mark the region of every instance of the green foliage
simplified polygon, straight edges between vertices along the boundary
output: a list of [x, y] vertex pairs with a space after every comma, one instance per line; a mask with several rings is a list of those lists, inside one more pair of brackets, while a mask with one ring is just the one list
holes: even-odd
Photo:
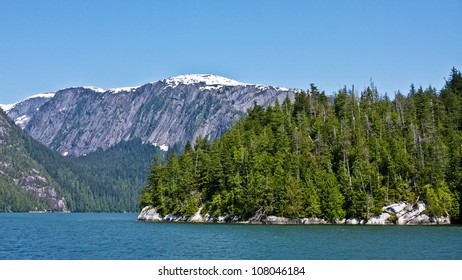
[[349, 217], [366, 218], [379, 213], [384, 205], [405, 200], [411, 202], [422, 200], [429, 205], [428, 213], [434, 216], [449, 215], [459, 217], [462, 179], [462, 101], [462, 79], [459, 72], [453, 69], [450, 79], [439, 95], [434, 88], [416, 88], [412, 85], [409, 94], [405, 96], [398, 92], [394, 100], [381, 96], [373, 84], [359, 94], [353, 89], [343, 88], [330, 99], [312, 84], [309, 90], [298, 92], [293, 102], [287, 97], [281, 105], [277, 102], [266, 109], [256, 104], [234, 127], [213, 143], [201, 138], [196, 140], [194, 147], [188, 143], [182, 156], [172, 155], [165, 164], [157, 161], [152, 166], [148, 185], [142, 192], [141, 206], [153, 205], [163, 214], [172, 213], [182, 215], [190, 215], [199, 207], [213, 215], [237, 216], [242, 219], [247, 219], [255, 215], [273, 215], [293, 218], [302, 217], [318, 217], [333, 220]]
[[424, 193], [428, 206], [427, 212], [430, 216], [435, 217], [447, 216], [452, 209], [453, 197], [447, 186], [444, 184], [442, 184], [434, 188], [429, 185], [425, 185], [423, 188]]

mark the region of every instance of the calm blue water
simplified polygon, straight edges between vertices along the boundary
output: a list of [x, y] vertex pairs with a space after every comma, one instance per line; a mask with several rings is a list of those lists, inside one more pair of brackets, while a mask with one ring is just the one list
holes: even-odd
[[0, 213], [0, 259], [137, 259], [189, 259], [313, 259], [317, 260], [366, 259], [458, 259], [462, 259], [462, 226], [340, 226], [334, 225], [314, 226], [283, 226], [212, 224], [160, 223], [136, 222], [136, 214], [100, 213]]

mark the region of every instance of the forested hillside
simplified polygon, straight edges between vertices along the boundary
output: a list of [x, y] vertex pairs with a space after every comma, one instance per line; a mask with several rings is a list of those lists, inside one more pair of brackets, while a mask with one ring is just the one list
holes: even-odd
[[141, 140], [137, 139], [126, 142], [122, 142], [106, 150], [101, 149], [89, 155], [75, 158], [62, 156], [29, 137], [26, 137], [26, 148], [30, 155], [39, 162], [62, 188], [69, 210], [75, 212], [109, 212], [136, 211], [140, 195], [140, 190], [144, 187], [152, 158], [157, 153], [163, 154], [158, 148], [148, 144], [142, 144]]
[[145, 185], [152, 159], [156, 153], [162, 154], [160, 149], [150, 144], [143, 144], [139, 138], [126, 142], [122, 142], [104, 151], [100, 149], [86, 156], [77, 158], [71, 157], [64, 157], [30, 137], [18, 126], [0, 109], [0, 211], [4, 212], [41, 211], [99, 211], [136, 211], [139, 205], [140, 191]]
[[315, 217], [334, 220], [346, 217], [366, 218], [380, 213], [383, 206], [394, 202], [405, 201], [412, 202], [423, 201], [428, 205], [427, 214], [434, 217], [450, 215], [453, 220], [459, 220], [462, 186], [462, 78], [460, 72], [453, 68], [445, 87], [439, 91], [434, 88], [416, 88], [412, 85], [407, 95], [398, 92], [393, 99], [381, 94], [371, 85], [358, 94], [354, 89], [343, 88], [331, 97], [320, 91], [312, 84], [309, 90], [297, 93], [293, 102], [288, 97], [282, 104], [278, 103], [267, 108], [257, 105], [248, 110], [248, 116], [242, 119], [219, 139], [211, 143], [205, 139], [197, 139], [193, 148], [188, 142], [182, 155], [172, 154], [166, 163], [159, 159], [152, 165], [148, 187], [142, 191], [141, 206], [153, 205], [160, 214], [192, 215], [202, 206], [202, 213], [208, 213], [215, 216], [224, 215], [246, 219], [256, 215], [271, 215], [287, 217]]
[[12, 122], [0, 108], [0, 212], [21, 211], [48, 210], [61, 211], [66, 210], [65, 201], [62, 199], [60, 186], [56, 183], [43, 167], [30, 156], [25, 148], [25, 136], [22, 130]]

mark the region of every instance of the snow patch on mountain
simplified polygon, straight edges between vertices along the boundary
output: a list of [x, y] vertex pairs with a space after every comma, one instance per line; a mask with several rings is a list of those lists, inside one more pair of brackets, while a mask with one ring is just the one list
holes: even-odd
[[165, 82], [169, 87], [175, 88], [180, 85], [189, 85], [194, 84], [203, 83], [207, 86], [215, 86], [217, 88], [224, 86], [245, 86], [249, 84], [239, 82], [225, 77], [209, 74], [189, 74], [185, 75], [182, 75], [165, 79], [160, 81]]
[[48, 92], [46, 93], [42, 93], [34, 95], [31, 96], [23, 100], [23, 101], [36, 98], [45, 98], [49, 99], [54, 97], [55, 95], [56, 94], [52, 92]]
[[16, 106], [17, 103], [13, 104], [0, 104], [0, 108], [7, 113]]
[[263, 85], [259, 84], [255, 84], [244, 83], [224, 77], [216, 75], [210, 74], [185, 74], [187, 75], [182, 75], [165, 79], [161, 81], [167, 84], [165, 88], [169, 87], [173, 89], [180, 85], [205, 84], [204, 86], [200, 87], [200, 91], [207, 90], [219, 90], [227, 86], [255, 86], [258, 90], [264, 91], [270, 89], [281, 91], [290, 91], [290, 89], [282, 87]]
[[94, 86], [83, 86], [82, 88], [91, 90], [95, 92], [102, 93], [106, 92], [106, 90], [105, 89]]
[[15, 119], [15, 123], [20, 126], [22, 127], [22, 126], [30, 120], [30, 117], [26, 115], [23, 115]]
[[281, 91], [289, 91], [290, 89], [282, 87], [273, 86], [263, 85], [258, 84], [258, 85], [255, 86], [260, 90], [265, 91], [263, 90], [273, 89]]
[[112, 88], [108, 90], [108, 91], [114, 94], [116, 94], [122, 92], [129, 92], [137, 89], [138, 88], [139, 88], [139, 86], [137, 87], [128, 87]]
[[137, 89], [141, 86], [133, 87], [124, 87], [105, 89], [94, 86], [83, 86], [82, 88], [91, 90], [98, 93], [104, 93], [109, 92], [115, 94], [123, 92], [129, 92]]
[[168, 145], [162, 144], [163, 145], [159, 145], [157, 142], [152, 144], [156, 147], [159, 147], [160, 150], [166, 152], [170, 149], [169, 148]]
[[[41, 98], [50, 99], [54, 97], [55, 93], [49, 92], [45, 93], [42, 93], [30, 96], [19, 102], [12, 104], [0, 104], [0, 108], [1, 108], [7, 113], [13, 109], [19, 104], [32, 99]], [[38, 111], [38, 108], [37, 109]]]

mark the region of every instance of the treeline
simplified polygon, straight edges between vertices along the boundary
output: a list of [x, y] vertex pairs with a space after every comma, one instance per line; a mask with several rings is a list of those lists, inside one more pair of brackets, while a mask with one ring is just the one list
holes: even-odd
[[443, 89], [439, 91], [432, 87], [416, 88], [412, 85], [407, 95], [398, 92], [393, 100], [386, 95], [380, 95], [373, 84], [359, 94], [353, 89], [342, 88], [333, 96], [327, 96], [312, 84], [309, 90], [297, 93], [293, 101], [287, 98], [282, 104], [276, 103], [266, 109], [256, 104], [237, 124], [212, 144], [205, 138], [196, 139], [194, 147], [188, 142], [181, 156], [173, 153], [165, 163], [160, 157], [155, 160], [151, 170], [148, 185], [143, 191], [140, 206], [153, 205], [161, 214], [192, 215], [201, 206], [203, 212], [216, 216], [220, 215], [237, 216], [242, 220], [258, 215], [272, 215], [288, 217], [315, 217], [334, 220], [346, 217], [366, 218], [379, 213], [384, 205], [405, 200], [411, 202], [424, 201], [428, 206], [427, 215], [436, 217], [450, 215], [454, 221], [459, 219], [462, 184], [462, 77], [459, 71], [453, 69]]

